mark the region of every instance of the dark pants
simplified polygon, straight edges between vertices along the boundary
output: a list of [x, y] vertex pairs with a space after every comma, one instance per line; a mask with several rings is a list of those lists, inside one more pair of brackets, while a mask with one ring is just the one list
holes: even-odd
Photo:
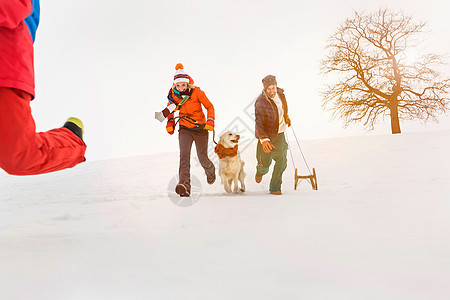
[[179, 133], [180, 162], [179, 169], [179, 182], [188, 185], [190, 189], [190, 157], [191, 153], [192, 143], [195, 142], [196, 150], [198, 159], [200, 163], [204, 169], [207, 176], [212, 176], [215, 172], [215, 166], [208, 157], [208, 130], [199, 129], [201, 130], [192, 129], [180, 128]]
[[285, 139], [284, 133], [280, 133], [277, 137], [270, 140], [275, 148], [269, 153], [264, 153], [262, 145], [258, 140], [257, 151], [257, 165], [256, 176], [260, 177], [266, 174], [269, 170], [272, 160], [276, 162], [273, 171], [269, 189], [272, 192], [281, 191], [282, 175], [285, 170], [287, 166], [287, 153], [288, 145]]

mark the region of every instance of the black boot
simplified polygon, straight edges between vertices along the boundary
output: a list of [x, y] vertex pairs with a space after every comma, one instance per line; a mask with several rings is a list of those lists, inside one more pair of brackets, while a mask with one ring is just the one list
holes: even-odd
[[74, 117], [70, 117], [65, 123], [63, 127], [64, 127], [70, 130], [82, 140], [83, 140], [84, 127], [82, 121], [79, 119]]

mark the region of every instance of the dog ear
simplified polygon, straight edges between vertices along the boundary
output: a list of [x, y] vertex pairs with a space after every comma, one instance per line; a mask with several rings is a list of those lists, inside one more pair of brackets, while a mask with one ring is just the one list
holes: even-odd
[[221, 135], [219, 141], [221, 142], [219, 143], [224, 143], [226, 141], [226, 137], [228, 136], [229, 131], [227, 131], [225, 132]]
[[222, 134], [219, 139], [218, 145], [219, 144], [223, 144], [224, 140], [224, 134]]

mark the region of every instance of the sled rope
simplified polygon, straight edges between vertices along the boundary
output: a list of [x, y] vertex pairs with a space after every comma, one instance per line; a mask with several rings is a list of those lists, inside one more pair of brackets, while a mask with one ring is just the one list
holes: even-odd
[[298, 171], [296, 167], [295, 168], [295, 164], [292, 152], [290, 145], [288, 136], [286, 131], [286, 136], [288, 144], [288, 148], [290, 149], [291, 158], [293, 162], [295, 173], [294, 180], [295, 178], [294, 188], [296, 191], [299, 181], [304, 179], [308, 180], [311, 185], [313, 190], [318, 190], [317, 178], [315, 170], [315, 168], [312, 168], [312, 172], [307, 162], [304, 154], [300, 146], [300, 144], [297, 137], [295, 132], [292, 126], [290, 126], [295, 138], [298, 147], [300, 151], [305, 164], [308, 170], [310, 175], [298, 175]]
[[292, 148], [291, 150], [289, 139], [287, 134], [286, 133], [286, 138], [289, 146], [288, 147], [290, 153], [291, 159], [294, 169], [296, 169], [295, 163], [292, 152]]
[[[311, 175], [312, 173], [305, 157], [303, 152], [301, 148], [298, 140], [294, 130], [292, 126], [292, 124], [290, 127], [294, 135], [294, 137], [296, 141], [298, 147], [301, 153], [303, 159], [308, 170]], [[292, 159], [292, 160], [294, 164], [294, 170], [295, 168], [295, 164], [293, 158]], [[292, 156], [292, 151], [290, 148], [291, 158]], [[288, 142], [289, 144], [289, 139]]]

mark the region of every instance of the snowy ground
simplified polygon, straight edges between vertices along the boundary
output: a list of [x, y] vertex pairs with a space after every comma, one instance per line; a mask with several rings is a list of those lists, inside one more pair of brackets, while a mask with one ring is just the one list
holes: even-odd
[[[193, 159], [193, 174], [200, 181], [201, 196], [192, 206], [175, 205], [168, 193], [168, 185], [177, 173], [177, 153], [102, 161], [87, 162], [70, 170], [33, 177], [12, 177], [0, 171], [0, 299], [376, 299], [450, 299], [450, 131], [304, 141], [301, 145], [311, 167], [316, 167], [320, 189], [314, 192], [307, 182], [302, 182], [298, 190], [293, 191], [293, 169], [290, 161], [284, 177], [283, 196], [268, 195], [267, 190], [270, 176], [266, 175], [260, 185], [254, 182], [254, 144], [241, 153], [246, 162], [247, 190], [246, 194], [226, 195], [219, 181], [209, 187], [200, 168]], [[298, 165], [304, 174], [305, 169], [298, 158]]]

